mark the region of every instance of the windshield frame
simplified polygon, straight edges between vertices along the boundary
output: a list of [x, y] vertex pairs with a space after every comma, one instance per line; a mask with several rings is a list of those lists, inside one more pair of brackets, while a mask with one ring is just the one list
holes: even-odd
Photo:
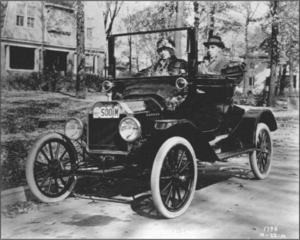
[[[178, 31], [187, 31], [187, 35], [188, 37], [187, 41], [188, 69], [188, 77], [190, 78], [196, 74], [197, 74], [198, 52], [197, 32], [195, 28], [193, 27], [185, 27], [183, 28], [176, 28], [160, 30], [144, 31], [128, 33], [114, 34], [109, 36], [108, 39], [108, 76], [110, 76], [115, 80], [129, 79], [127, 78], [116, 78], [116, 68], [115, 45], [115, 39], [118, 37], [147, 34], [156, 33]], [[129, 78], [131, 79], [141, 79], [141, 77], [136, 78], [134, 77]], [[148, 79], [150, 77], [144, 77]]]

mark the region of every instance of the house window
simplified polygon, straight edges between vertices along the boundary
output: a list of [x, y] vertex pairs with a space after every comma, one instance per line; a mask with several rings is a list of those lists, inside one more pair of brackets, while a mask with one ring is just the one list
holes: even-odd
[[18, 69], [33, 70], [34, 68], [34, 58], [35, 54], [34, 53], [35, 49], [31, 48], [27, 48], [21, 47], [10, 46], [10, 68], [13, 69]]
[[87, 28], [87, 38], [92, 38], [92, 28]]
[[34, 28], [35, 10], [35, 7], [31, 6], [27, 6], [27, 27]]
[[19, 4], [18, 2], [17, 7], [16, 21], [16, 25], [19, 26], [24, 26], [24, 22], [25, 12], [24, 13], [25, 5], [23, 4]]
[[17, 4], [16, 21], [16, 25], [19, 26], [26, 26], [30, 28], [34, 28], [35, 12], [35, 7], [33, 6], [27, 6], [27, 8], [25, 4], [21, 4], [19, 3]]

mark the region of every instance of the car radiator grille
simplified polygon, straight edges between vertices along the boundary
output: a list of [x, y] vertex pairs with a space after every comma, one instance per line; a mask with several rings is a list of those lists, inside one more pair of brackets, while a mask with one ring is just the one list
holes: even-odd
[[117, 119], [111, 119], [113, 118], [107, 119], [94, 119], [92, 114], [89, 114], [88, 121], [88, 146], [90, 150], [111, 150], [126, 151], [127, 149], [127, 143], [123, 140], [119, 134], [119, 124], [121, 120], [124, 116]]

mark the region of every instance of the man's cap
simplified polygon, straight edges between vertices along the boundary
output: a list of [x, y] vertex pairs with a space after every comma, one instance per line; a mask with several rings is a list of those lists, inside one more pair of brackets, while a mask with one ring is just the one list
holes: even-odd
[[214, 35], [213, 35], [209, 37], [207, 41], [208, 42], [205, 42], [203, 43], [205, 47], [208, 47], [210, 45], [215, 45], [221, 48], [225, 48], [225, 46], [223, 42], [222, 41], [221, 37]]
[[169, 49], [175, 50], [175, 45], [174, 41], [173, 41], [170, 39], [163, 38], [161, 39], [157, 42], [157, 50], [159, 50], [163, 48], [171, 48]]

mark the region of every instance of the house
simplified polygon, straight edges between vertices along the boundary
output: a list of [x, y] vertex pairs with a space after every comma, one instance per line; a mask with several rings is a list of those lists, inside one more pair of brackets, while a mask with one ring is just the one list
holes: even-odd
[[[246, 92], [251, 91], [254, 93], [259, 93], [263, 90], [265, 86], [268, 88], [270, 79], [270, 58], [269, 54], [262, 52], [257, 51], [253, 51], [247, 55], [247, 60], [246, 60], [249, 65], [248, 71], [245, 75], [244, 84], [242, 81], [241, 92]], [[290, 79], [290, 73], [289, 66], [287, 62], [287, 58], [283, 53], [278, 64], [278, 69], [277, 76], [281, 76], [279, 70], [286, 66], [286, 79]], [[296, 67], [293, 72], [293, 84], [292, 89], [298, 91], [299, 91], [299, 69]], [[245, 59], [246, 54], [239, 56], [244, 59]]]
[[[76, 1], [2, 1], [1, 8], [1, 77], [14, 73], [24, 74], [46, 70], [54, 70], [58, 72], [62, 75], [77, 73], [76, 38], [76, 17], [75, 12], [76, 6]], [[86, 71], [93, 74], [103, 75], [104, 63], [107, 49], [106, 44], [104, 23], [102, 10], [97, 2], [89, 1], [84, 3], [85, 21], [85, 43]]]

